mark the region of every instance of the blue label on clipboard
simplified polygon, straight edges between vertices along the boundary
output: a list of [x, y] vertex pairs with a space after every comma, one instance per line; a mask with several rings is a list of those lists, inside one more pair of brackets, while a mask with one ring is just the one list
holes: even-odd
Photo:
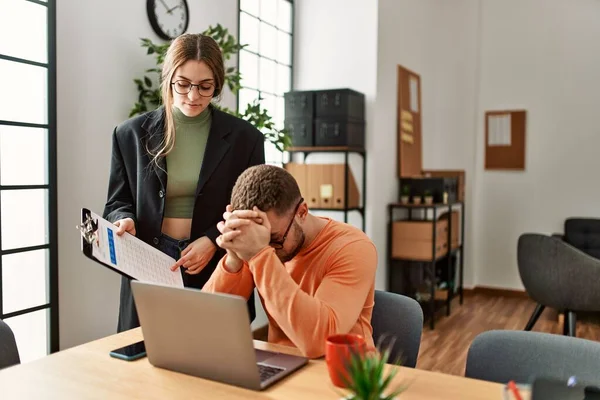
[[113, 231], [109, 228], [107, 228], [108, 238], [109, 247], [111, 262], [115, 265], [117, 264], [115, 248], [113, 235]]

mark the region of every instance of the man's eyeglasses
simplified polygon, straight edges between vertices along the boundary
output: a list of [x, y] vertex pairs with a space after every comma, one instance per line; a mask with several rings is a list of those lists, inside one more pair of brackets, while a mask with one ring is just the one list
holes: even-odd
[[187, 81], [183, 80], [179, 80], [171, 83], [175, 91], [179, 94], [183, 95], [187, 95], [193, 88], [193, 87], [197, 87], [199, 92], [200, 96], [205, 97], [212, 97], [215, 91], [215, 86], [211, 83], [206, 82], [198, 84], [193, 84]]
[[296, 206], [293, 213], [292, 218], [281, 240], [275, 241], [271, 241], [269, 245], [275, 249], [282, 249], [286, 240], [288, 234], [293, 223], [295, 219], [295, 217], [300, 205], [303, 203], [304, 199], [302, 197], [299, 202]]

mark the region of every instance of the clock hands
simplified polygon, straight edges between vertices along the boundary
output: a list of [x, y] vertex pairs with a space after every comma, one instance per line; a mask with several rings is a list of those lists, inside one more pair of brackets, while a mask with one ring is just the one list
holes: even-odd
[[178, 4], [178, 5], [168, 10], [167, 12], [170, 14], [171, 12], [179, 7], [180, 7], [181, 4]]
[[160, 0], [160, 1], [167, 10], [167, 12], [169, 12], [169, 8], [165, 2], [164, 0]]

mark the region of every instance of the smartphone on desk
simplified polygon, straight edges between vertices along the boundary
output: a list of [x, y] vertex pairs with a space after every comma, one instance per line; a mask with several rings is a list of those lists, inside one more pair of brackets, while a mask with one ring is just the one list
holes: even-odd
[[116, 349], [111, 351], [110, 354], [112, 357], [127, 361], [133, 361], [142, 358], [146, 356], [146, 351], [144, 341], [139, 341], [139, 342]]

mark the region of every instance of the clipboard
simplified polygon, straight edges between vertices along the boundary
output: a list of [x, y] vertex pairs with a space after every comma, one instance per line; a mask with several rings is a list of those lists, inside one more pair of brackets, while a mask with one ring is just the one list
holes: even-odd
[[183, 278], [179, 269], [171, 272], [170, 267], [174, 265], [176, 260], [159, 250], [144, 242], [138, 238], [126, 232], [119, 237], [116, 233], [117, 227], [85, 207], [81, 209], [81, 224], [77, 226], [81, 236], [81, 250], [86, 257], [127, 278], [139, 281], [184, 288]]

